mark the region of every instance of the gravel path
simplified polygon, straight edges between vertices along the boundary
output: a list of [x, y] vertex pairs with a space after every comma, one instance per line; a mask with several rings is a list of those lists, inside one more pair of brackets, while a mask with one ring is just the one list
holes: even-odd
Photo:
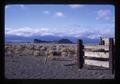
[[114, 77], [114, 75], [110, 74], [109, 70], [105, 69], [100, 69], [100, 70], [96, 68], [86, 67], [86, 65], [83, 69], [79, 70], [78, 69], [76, 64], [74, 63], [73, 62], [72, 58], [70, 59], [71, 58], [60, 59], [62, 60], [58, 59], [48, 60], [45, 62], [46, 57], [40, 56], [42, 57], [26, 56], [5, 56], [5, 78], [10, 79], [113, 79]]

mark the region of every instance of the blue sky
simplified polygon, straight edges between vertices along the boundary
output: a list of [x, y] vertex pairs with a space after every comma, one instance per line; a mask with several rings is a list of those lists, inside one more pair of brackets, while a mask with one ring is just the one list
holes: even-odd
[[55, 5], [32, 5], [28, 5], [20, 4], [18, 5], [6, 5], [5, 10], [5, 35], [13, 35], [29, 37], [32, 36], [43, 36], [47, 35], [60, 36], [70, 36], [79, 37], [85, 36], [92, 39], [100, 37], [100, 36], [105, 37], [114, 37], [115, 23], [114, 24], [115, 18], [115, 11], [114, 6], [110, 5], [83, 5], [77, 4]]

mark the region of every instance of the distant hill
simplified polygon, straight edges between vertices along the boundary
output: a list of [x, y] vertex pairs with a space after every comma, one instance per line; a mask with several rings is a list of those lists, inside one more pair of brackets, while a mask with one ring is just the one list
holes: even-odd
[[[5, 42], [17, 43], [26, 42], [31, 42], [29, 43], [33, 42], [34, 39], [41, 40], [40, 42], [43, 43], [48, 42], [46, 43], [51, 42], [49, 43], [53, 42], [51, 43], [57, 43], [57, 42], [61, 43], [60, 39], [61, 40], [64, 38], [68, 39], [74, 43], [77, 43], [77, 39], [82, 39], [84, 44], [92, 44], [99, 43], [99, 38], [92, 39], [88, 38], [85, 36], [83, 36], [79, 38], [80, 37], [76, 37], [72, 36], [74, 37], [71, 36], [67, 37], [69, 36], [64, 37], [66, 36], [62, 37], [48, 35], [46, 36], [34, 36], [26, 37], [22, 36], [10, 35], [5, 35]], [[61, 41], [64, 43], [67, 43], [63, 41]], [[67, 42], [70, 43], [72, 42]]]
[[34, 39], [34, 43], [50, 43], [50, 41], [45, 41], [37, 39]]
[[59, 43], [74, 43], [68, 39], [62, 39], [57, 42]]
[[68, 39], [61, 39], [57, 41], [53, 40], [55, 41], [47, 41], [36, 39], [34, 39], [34, 43], [74, 43]]

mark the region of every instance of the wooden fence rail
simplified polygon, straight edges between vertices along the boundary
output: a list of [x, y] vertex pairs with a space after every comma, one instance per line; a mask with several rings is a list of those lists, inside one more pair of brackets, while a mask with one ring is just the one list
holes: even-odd
[[84, 45], [84, 49], [91, 49], [95, 50], [100, 49], [109, 50], [109, 46], [101, 45]]
[[[83, 68], [84, 63], [85, 64], [90, 65], [100, 66], [105, 67], [110, 69], [111, 73], [114, 73], [114, 67], [115, 63], [114, 54], [115, 56], [114, 51], [114, 43], [113, 38], [109, 38], [109, 46], [99, 45], [86, 46], [86, 44], [84, 47], [82, 40], [78, 39], [77, 46], [77, 50], [78, 64], [78, 68], [81, 68], [79, 69]], [[103, 51], [97, 51], [97, 52], [93, 50], [101, 50], [99, 49], [103, 49]], [[107, 51], [107, 52], [104, 51], [108, 50]], [[101, 42], [100, 44], [102, 44]]]

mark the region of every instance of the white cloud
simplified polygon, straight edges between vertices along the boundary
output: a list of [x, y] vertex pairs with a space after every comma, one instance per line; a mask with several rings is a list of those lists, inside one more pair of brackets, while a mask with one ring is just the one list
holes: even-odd
[[84, 5], [76, 4], [72, 5], [68, 5], [72, 8], [77, 8], [84, 7]]
[[45, 14], [50, 14], [50, 11], [46, 11], [48, 10], [42, 12]]
[[48, 29], [46, 28], [40, 28], [41, 31], [48, 31]]
[[65, 30], [61, 29], [57, 30], [58, 29], [51, 29], [53, 30], [46, 28], [35, 28], [26, 27], [22, 28], [18, 28], [14, 29], [10, 28], [5, 28], [5, 35], [12, 35], [23, 36], [27, 37], [32, 36], [41, 36], [50, 35], [63, 37], [66, 36], [71, 36], [80, 38], [81, 37], [87, 37], [91, 39], [99, 38], [101, 36], [105, 37], [109, 37], [114, 36], [114, 30], [110, 28], [103, 29], [105, 30], [103, 31], [102, 29], [98, 28], [96, 29], [95, 27], [94, 29], [92, 28], [93, 29], [87, 28], [82, 28], [74, 29], [76, 28]]
[[22, 28], [18, 28], [14, 29], [8, 28], [5, 29], [5, 34], [7, 35], [11, 35], [24, 36], [26, 37], [36, 35], [50, 35], [48, 34], [52, 35], [51, 32], [49, 32], [47, 28], [34, 28], [34, 29], [29, 27], [26, 27]]
[[52, 35], [54, 35], [54, 33], [50, 32], [45, 32], [41, 34], [41, 36]]
[[64, 16], [64, 13], [62, 12], [57, 12], [56, 11], [55, 16], [62, 17]]
[[97, 17], [96, 18], [97, 20], [102, 19], [109, 20], [110, 18], [110, 12], [111, 14], [110, 10], [104, 9], [105, 10], [102, 9], [100, 10], [98, 10], [97, 13]]
[[10, 29], [6, 28], [6, 30], [5, 34], [8, 35], [12, 35], [23, 36], [21, 35], [26, 36], [30, 36], [34, 33], [32, 31], [34, 30], [28, 27], [24, 27], [26, 28], [22, 28], [12, 29], [8, 28]]

